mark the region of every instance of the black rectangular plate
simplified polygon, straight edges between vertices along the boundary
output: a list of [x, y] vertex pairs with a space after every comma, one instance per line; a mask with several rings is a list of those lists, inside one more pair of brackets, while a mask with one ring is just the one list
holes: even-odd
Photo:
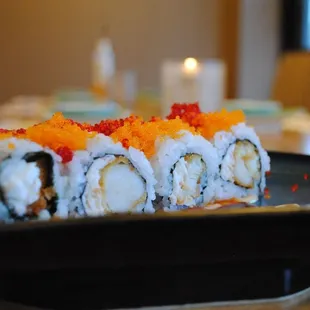
[[[309, 192], [310, 188], [310, 157], [306, 155], [287, 154], [285, 153], [270, 152], [271, 162], [271, 173], [270, 177], [267, 177], [267, 184], [270, 194], [270, 199], [263, 199], [260, 203], [260, 205], [276, 205], [294, 203], [304, 205], [310, 205], [310, 196]], [[295, 192], [291, 188], [298, 184], [298, 188]], [[309, 175], [309, 179], [304, 179], [308, 177]]]
[[[239, 209], [207, 212], [145, 216], [120, 216], [46, 223], [24, 223], [0, 226], [0, 299], [52, 309], [95, 309], [182, 304], [216, 301], [280, 297], [310, 286], [310, 251], [309, 247], [310, 233], [310, 211], [306, 208], [271, 209], [267, 208]], [[310, 200], [309, 190], [310, 181], [304, 180], [304, 174], [310, 171], [310, 158], [306, 156], [288, 154], [270, 153], [272, 164], [271, 177], [267, 180], [272, 199], [260, 201], [262, 205], [293, 203], [308, 204]], [[292, 192], [290, 187], [295, 184], [299, 185], [298, 191]]]

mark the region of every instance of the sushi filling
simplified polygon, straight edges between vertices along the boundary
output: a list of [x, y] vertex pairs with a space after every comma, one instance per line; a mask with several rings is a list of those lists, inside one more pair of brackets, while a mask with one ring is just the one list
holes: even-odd
[[147, 198], [146, 183], [137, 170], [127, 158], [123, 156], [118, 156], [109, 155], [95, 160], [86, 175], [87, 183], [82, 199], [86, 214], [92, 216], [103, 215], [109, 213], [127, 213], [133, 212], [138, 208], [142, 209], [146, 202]]
[[36, 153], [29, 153], [22, 159], [17, 160], [13, 158], [9, 158], [3, 161], [0, 170], [0, 184], [1, 200], [8, 208], [11, 214], [16, 217], [38, 216], [42, 210], [47, 210], [51, 213], [54, 213], [55, 205], [56, 193], [53, 186], [53, 160], [51, 156], [43, 152]]
[[201, 156], [197, 154], [188, 154], [178, 160], [174, 166], [172, 170], [172, 192], [170, 196], [170, 200], [171, 204], [175, 205], [184, 206], [193, 206], [201, 204], [203, 199], [202, 195], [205, 188], [207, 184], [207, 167]]
[[248, 189], [254, 188], [256, 184], [260, 183], [261, 175], [261, 165], [259, 153], [255, 145], [253, 145], [250, 141], [246, 140], [240, 140], [233, 144], [230, 145], [224, 157], [221, 165], [220, 174], [222, 179]]

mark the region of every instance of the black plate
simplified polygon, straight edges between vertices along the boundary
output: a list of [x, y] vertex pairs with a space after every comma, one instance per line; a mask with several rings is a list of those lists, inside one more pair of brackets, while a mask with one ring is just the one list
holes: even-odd
[[[276, 205], [294, 203], [305, 205], [310, 204], [310, 197], [309, 192], [310, 188], [310, 157], [306, 155], [300, 155], [272, 152], [271, 152], [269, 154], [271, 158], [271, 175], [267, 179], [267, 184], [270, 194], [270, 199], [263, 199], [259, 205]], [[292, 187], [296, 188], [296, 184], [298, 187], [295, 192]], [[309, 179], [307, 179], [308, 175]]]
[[[184, 215], [177, 214], [146, 216], [121, 216], [48, 223], [24, 223], [0, 226], [0, 299], [48, 308], [59, 309], [95, 309], [197, 303], [203, 302], [280, 297], [310, 286], [310, 269], [308, 265], [310, 257], [310, 213], [307, 208], [292, 208], [285, 209], [251, 208], [205, 212], [195, 212]], [[304, 180], [304, 174], [310, 171], [310, 158], [306, 156], [274, 153], [270, 153], [272, 161], [272, 171], [268, 183], [271, 199], [261, 201], [262, 205], [293, 203], [310, 204], [309, 181]], [[292, 192], [290, 187], [295, 184], [299, 185], [298, 191]]]

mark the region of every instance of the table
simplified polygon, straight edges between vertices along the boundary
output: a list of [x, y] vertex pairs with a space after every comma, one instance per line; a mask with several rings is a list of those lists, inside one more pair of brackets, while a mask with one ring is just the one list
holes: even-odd
[[260, 135], [260, 137], [263, 147], [269, 151], [287, 152], [310, 155], [310, 135], [308, 135], [292, 132], [283, 132], [279, 134], [264, 135]]
[[203, 305], [189, 306], [191, 305], [169, 307], [153, 308], [142, 308], [138, 310], [156, 310], [154, 309], [163, 310], [285, 310], [310, 310], [310, 288], [304, 291], [293, 295], [289, 297], [287, 297], [273, 301], [265, 301], [233, 303], [211, 304], [207, 305]]

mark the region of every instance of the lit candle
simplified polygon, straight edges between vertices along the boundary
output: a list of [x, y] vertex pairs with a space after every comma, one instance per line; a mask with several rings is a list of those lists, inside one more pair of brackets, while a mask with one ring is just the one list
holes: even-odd
[[199, 66], [198, 61], [194, 58], [186, 58], [183, 63], [183, 73], [187, 75], [188, 76], [197, 76], [197, 75], [199, 71]]
[[170, 107], [174, 102], [199, 102], [201, 109], [205, 112], [218, 110], [220, 107], [223, 100], [225, 75], [225, 66], [221, 61], [215, 60], [206, 60], [199, 62], [194, 58], [187, 58], [181, 62], [175, 61], [167, 61], [163, 63], [161, 79], [162, 106], [161, 107], [163, 116], [169, 115]]

